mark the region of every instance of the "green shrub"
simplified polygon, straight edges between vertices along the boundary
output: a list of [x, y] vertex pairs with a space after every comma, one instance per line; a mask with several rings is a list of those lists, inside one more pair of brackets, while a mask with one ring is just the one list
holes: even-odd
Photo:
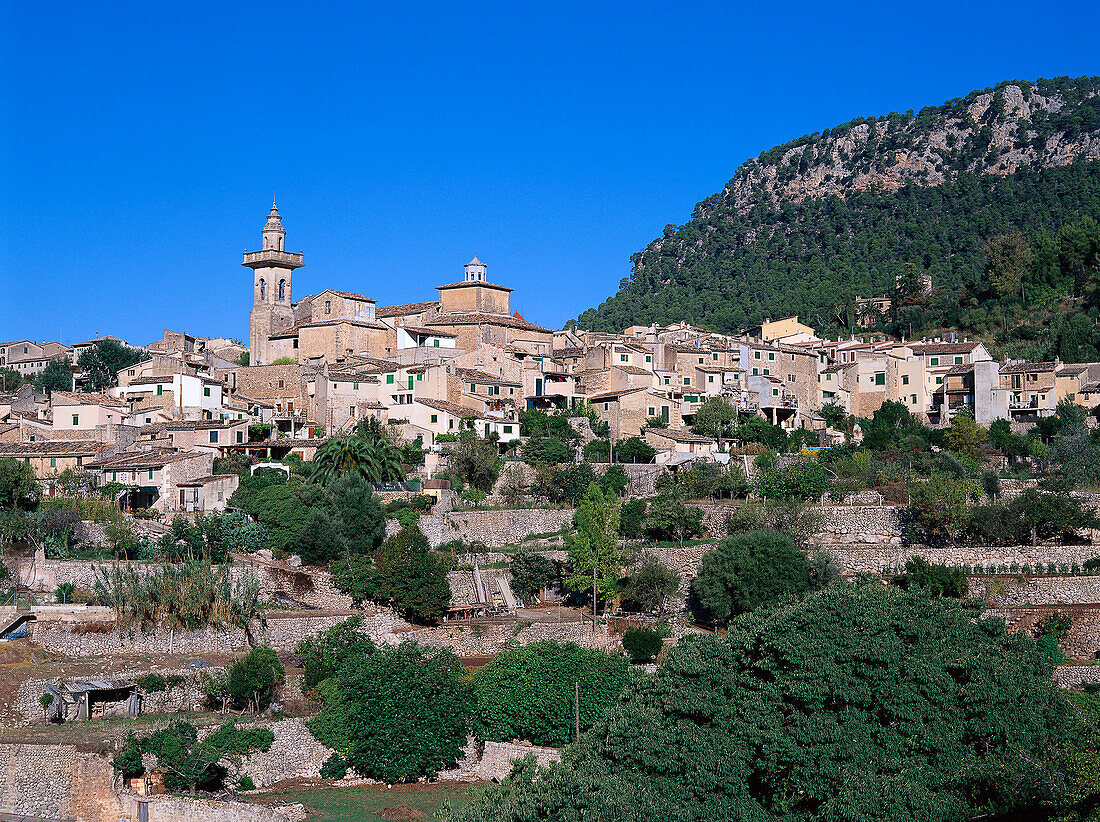
[[166, 678], [154, 672], [140, 677], [137, 681], [138, 688], [147, 693], [162, 692], [168, 689]]
[[325, 761], [322, 765], [320, 771], [321, 778], [339, 780], [345, 777], [349, 769], [347, 763], [339, 754], [334, 752]]
[[538, 641], [521, 647], [504, 651], [474, 673], [470, 683], [476, 699], [475, 734], [483, 740], [509, 741], [515, 738], [526, 739], [538, 745], [562, 746], [574, 740], [574, 686], [579, 682], [580, 722], [582, 731], [598, 721], [617, 700], [627, 681], [627, 661], [621, 657], [569, 643]]
[[919, 557], [911, 557], [905, 564], [905, 573], [894, 577], [893, 584], [905, 589], [919, 589], [934, 597], [945, 597], [962, 598], [966, 596], [968, 591], [968, 582], [966, 574], [960, 569], [954, 568], [939, 564], [931, 564]]
[[321, 682], [334, 675], [342, 665], [354, 656], [369, 655], [375, 652], [376, 648], [370, 638], [360, 632], [363, 617], [355, 615], [325, 631], [306, 638], [299, 643], [295, 652], [303, 658], [303, 690], [307, 692], [313, 691]]
[[244, 657], [234, 662], [228, 672], [226, 687], [229, 696], [237, 706], [249, 706], [254, 711], [259, 711], [271, 702], [274, 696], [276, 687], [285, 682], [285, 671], [274, 650], [268, 647], [257, 647]]
[[1035, 629], [1036, 638], [1049, 637], [1055, 640], [1062, 640], [1068, 635], [1072, 626], [1072, 620], [1069, 614], [1055, 610], [1043, 616], [1037, 623]]
[[237, 787], [239, 791], [250, 791], [255, 789], [255, 784], [251, 777], [247, 774], [240, 776]]
[[631, 627], [624, 632], [622, 640], [623, 646], [633, 662], [637, 664], [646, 663], [654, 659], [660, 651], [663, 644], [661, 636], [658, 631], [643, 627]]

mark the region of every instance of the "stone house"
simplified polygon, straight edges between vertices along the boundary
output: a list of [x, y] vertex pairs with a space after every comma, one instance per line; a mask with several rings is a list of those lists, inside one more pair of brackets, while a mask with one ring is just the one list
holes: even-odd
[[86, 440], [43, 440], [31, 442], [0, 443], [0, 458], [9, 457], [22, 460], [32, 467], [36, 478], [43, 479], [58, 475], [66, 469], [86, 467], [101, 454], [113, 451], [111, 444], [102, 441]]
[[646, 428], [644, 440], [657, 451], [656, 460], [658, 464], [676, 465], [703, 457], [709, 457], [719, 452], [717, 440], [682, 429], [656, 429]]
[[203, 512], [224, 511], [228, 500], [239, 485], [240, 478], [238, 474], [205, 475], [204, 476], [178, 483], [179, 495], [178, 509], [190, 512]]
[[1006, 364], [1000, 368], [1000, 387], [1009, 393], [1009, 413], [1013, 421], [1022, 422], [1033, 422], [1039, 418], [1053, 415], [1057, 404], [1055, 373], [1060, 365], [1059, 361], [1034, 363], [1020, 362]]
[[129, 411], [127, 404], [116, 397], [100, 394], [53, 391], [50, 399], [53, 412], [53, 426], [56, 431], [67, 431], [84, 432], [98, 428], [123, 423]]
[[147, 450], [124, 452], [91, 461], [85, 465], [94, 476], [99, 487], [115, 482], [126, 486], [121, 499], [122, 504], [126, 509], [153, 508], [163, 513], [187, 510], [184, 504], [186, 493], [180, 490], [181, 483], [212, 475], [213, 455], [209, 452], [183, 452], [167, 449], [153, 448]]

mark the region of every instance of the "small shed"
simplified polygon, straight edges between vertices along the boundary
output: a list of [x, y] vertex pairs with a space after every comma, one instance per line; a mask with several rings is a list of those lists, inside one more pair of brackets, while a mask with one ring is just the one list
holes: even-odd
[[134, 682], [123, 679], [64, 681], [55, 689], [49, 688], [60, 700], [60, 720], [85, 720], [116, 716], [137, 716], [141, 711], [141, 697]]

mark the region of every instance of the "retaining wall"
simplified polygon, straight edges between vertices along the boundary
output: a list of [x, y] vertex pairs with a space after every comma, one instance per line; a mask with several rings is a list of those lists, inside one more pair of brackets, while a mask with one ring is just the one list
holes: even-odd
[[458, 539], [467, 542], [480, 542], [492, 549], [521, 542], [532, 534], [555, 532], [572, 523], [574, 514], [572, 509], [534, 508], [530, 509], [477, 510], [452, 512], [422, 516], [419, 521], [419, 526], [433, 547]]
[[479, 778], [499, 782], [508, 776], [516, 762], [528, 756], [534, 756], [538, 765], [545, 768], [552, 763], [561, 761], [562, 755], [560, 749], [513, 743], [490, 742], [484, 742], [481, 759], [476, 768], [476, 773]]
[[454, 623], [412, 630], [400, 636], [434, 647], [449, 647], [461, 656], [473, 656], [488, 655], [541, 640], [553, 640], [561, 642], [574, 642], [585, 647], [613, 650], [619, 648], [619, 639], [609, 636], [606, 625], [598, 624], [594, 634], [590, 622], [547, 622], [525, 623], [521, 622], [515, 625], [461, 625]]

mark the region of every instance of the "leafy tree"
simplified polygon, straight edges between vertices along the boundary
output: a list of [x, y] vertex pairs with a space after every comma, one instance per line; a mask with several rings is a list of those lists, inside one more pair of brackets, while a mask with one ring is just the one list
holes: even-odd
[[645, 500], [635, 499], [623, 503], [620, 512], [620, 535], [625, 539], [638, 539], [642, 534], [647, 512], [647, 504]]
[[496, 445], [490, 440], [478, 438], [474, 432], [465, 429], [461, 434], [458, 442], [447, 447], [445, 451], [449, 456], [452, 468], [464, 482], [486, 493], [490, 493], [499, 475], [501, 463]]
[[578, 504], [588, 488], [597, 478], [592, 466], [586, 463], [578, 463], [561, 466], [543, 466], [537, 469], [535, 479], [531, 487], [532, 494], [545, 497], [555, 503], [567, 502], [574, 505]]
[[622, 601], [624, 606], [632, 610], [662, 614], [667, 600], [675, 594], [682, 578], [654, 555], [646, 555], [636, 569], [628, 576], [622, 592]]
[[499, 493], [508, 505], [517, 505], [526, 492], [526, 485], [522, 468], [518, 466], [513, 466], [504, 472], [499, 488]]
[[143, 758], [152, 755], [157, 770], [163, 773], [165, 788], [172, 793], [222, 789], [228, 771], [224, 761], [239, 771], [243, 759], [252, 753], [269, 750], [274, 740], [274, 733], [268, 728], [239, 729], [234, 722], [225, 723], [202, 741], [198, 741], [196, 727], [185, 722], [174, 720], [166, 727], [140, 739], [130, 732], [118, 756], [111, 761], [113, 766], [126, 779], [144, 775]]
[[[614, 595], [618, 590], [621, 562], [618, 543], [620, 504], [614, 495], [603, 491], [597, 483], [591, 483], [576, 511], [574, 518], [576, 532], [567, 539], [569, 573], [565, 582], [576, 591], [586, 592], [594, 589], [597, 600]], [[600, 604], [596, 601], [592, 603], [594, 611]]]
[[555, 437], [533, 436], [522, 445], [521, 454], [524, 462], [532, 466], [543, 465], [554, 465], [574, 461], [574, 452], [572, 447], [562, 440]]
[[585, 444], [582, 450], [582, 454], [585, 461], [593, 463], [610, 462], [610, 458], [611, 444], [610, 439], [595, 439]]
[[949, 447], [954, 451], [975, 460], [979, 460], [983, 457], [981, 449], [988, 438], [987, 430], [978, 425], [971, 414], [961, 412], [956, 414], [949, 429], [945, 432], [945, 439]]
[[1025, 277], [1031, 268], [1033, 260], [1030, 248], [1019, 232], [1008, 235], [1002, 235], [991, 238], [985, 245], [986, 272], [994, 292], [999, 298], [1019, 292]]
[[43, 710], [44, 720], [44, 724], [48, 724], [49, 720], [49, 712], [55, 700], [55, 696], [48, 691], [41, 694], [38, 700], [39, 704]]
[[389, 604], [405, 618], [418, 622], [434, 622], [443, 616], [449, 608], [451, 593], [447, 575], [449, 564], [446, 558], [430, 550], [430, 543], [416, 525], [403, 529], [384, 541], [377, 552], [371, 577], [372, 593], [370, 597], [383, 604]]
[[1072, 769], [1083, 722], [1051, 679], [1053, 661], [1032, 637], [1007, 631], [1002, 620], [981, 618], [981, 608], [871, 584], [842, 583], [805, 598], [759, 609], [732, 622], [727, 636], [689, 635], [670, 651], [655, 676], [642, 679], [565, 755], [564, 762], [539, 778], [524, 768], [506, 785], [486, 793], [456, 814], [456, 822], [501, 822], [518, 819], [580, 819], [576, 808], [583, 803], [585, 819], [633, 822], [658, 819], [821, 820], [903, 820], [937, 822], [974, 818], [1039, 819], [1066, 806], [1060, 775]]
[[40, 498], [40, 491], [32, 469], [29, 464], [11, 457], [0, 458], [0, 509], [9, 508], [18, 508], [24, 510], [34, 510]]
[[574, 701], [579, 691], [581, 729], [585, 730], [597, 722], [617, 700], [627, 682], [627, 666], [625, 660], [599, 650], [583, 648], [573, 643], [538, 641], [516, 648], [503, 651], [474, 673], [470, 685], [475, 698], [474, 733], [482, 740], [509, 741], [516, 738], [529, 740], [535, 744], [560, 747], [574, 740], [575, 733]]
[[228, 671], [227, 691], [230, 698], [238, 705], [249, 705], [257, 712], [270, 703], [274, 696], [276, 687], [285, 682], [285, 670], [275, 651], [268, 647], [261, 646], [253, 649], [244, 657], [234, 662]]
[[659, 632], [653, 629], [644, 627], [631, 627], [624, 632], [622, 642], [624, 648], [634, 663], [639, 664], [652, 661], [662, 649], [663, 641]]
[[716, 439], [721, 451], [723, 439], [733, 435], [735, 423], [737, 419], [737, 411], [724, 397], [716, 396], [708, 399], [697, 409], [692, 422], [692, 428], [696, 433]]
[[333, 510], [338, 522], [340, 537], [350, 552], [361, 554], [372, 554], [385, 537], [385, 517], [378, 497], [373, 494], [367, 481], [360, 474], [349, 474], [332, 481], [325, 489], [325, 504]]
[[692, 592], [699, 604], [713, 622], [725, 625], [732, 617], [788, 595], [800, 595], [810, 591], [814, 584], [808, 557], [788, 536], [777, 532], [755, 531], [725, 538], [712, 550], [704, 554], [696, 577], [692, 584]]
[[63, 355], [51, 359], [44, 368], [34, 379], [35, 389], [52, 396], [53, 391], [73, 391], [73, 373], [69, 359]]
[[362, 616], [355, 615], [324, 631], [305, 638], [296, 646], [296, 653], [303, 659], [303, 673], [302, 686], [304, 691], [312, 691], [322, 682], [335, 675], [344, 664], [355, 658], [372, 655], [378, 650], [370, 638], [361, 632]]
[[966, 575], [960, 570], [940, 564], [931, 564], [919, 557], [911, 557], [905, 564], [905, 573], [894, 577], [893, 584], [905, 589], [922, 590], [934, 597], [953, 597], [957, 599], [967, 596], [968, 582]]
[[943, 544], [958, 540], [968, 527], [971, 519], [970, 500], [979, 497], [981, 492], [976, 483], [945, 474], [938, 474], [927, 481], [911, 484], [911, 507], [914, 523], [923, 533], [923, 539], [929, 544]]
[[621, 497], [630, 483], [630, 479], [622, 468], [617, 465], [610, 465], [599, 477], [597, 481], [600, 486], [607, 492]]
[[334, 585], [341, 591], [351, 597], [357, 607], [366, 601], [374, 599], [376, 595], [376, 589], [374, 583], [374, 563], [370, 556], [348, 555], [337, 560], [330, 565], [330, 571]]
[[332, 518], [324, 510], [314, 509], [310, 513], [305, 525], [300, 533], [294, 547], [304, 564], [314, 566], [324, 566], [338, 557], [344, 548], [337, 527]]
[[1050, 637], [1056, 641], [1060, 641], [1068, 636], [1072, 626], [1072, 619], [1069, 614], [1056, 610], [1044, 615], [1037, 623], [1035, 627], [1035, 634], [1037, 638]]
[[644, 440], [637, 437], [629, 437], [614, 445], [614, 456], [617, 462], [626, 463], [648, 464], [654, 461], [656, 450]]
[[702, 510], [694, 506], [685, 505], [680, 499], [668, 494], [661, 494], [649, 504], [643, 526], [643, 532], [654, 539], [679, 541], [682, 546], [684, 540], [703, 534], [702, 517]]
[[735, 437], [743, 443], [759, 443], [771, 449], [782, 450], [785, 446], [789, 435], [782, 427], [773, 425], [761, 417], [753, 416], [737, 425]]
[[521, 547], [512, 557], [510, 562], [511, 586], [524, 600], [529, 602], [542, 593], [546, 585], [559, 576], [558, 564], [526, 547]]
[[[98, 341], [82, 353], [76, 364], [87, 380], [88, 389], [92, 391], [102, 391], [117, 384], [117, 372], [123, 369], [149, 359], [149, 355], [139, 350], [130, 348], [114, 340], [106, 339]], [[67, 384], [71, 386], [71, 376]]]
[[361, 776], [393, 782], [408, 781], [434, 776], [441, 770], [454, 765], [460, 757], [471, 722], [473, 698], [463, 666], [453, 652], [444, 648], [430, 648], [407, 641], [396, 647], [382, 647], [375, 652], [356, 656], [318, 687], [324, 707], [308, 725], [317, 740], [330, 747]]
[[758, 493], [765, 497], [784, 500], [794, 498], [817, 500], [828, 491], [831, 482], [824, 467], [817, 462], [801, 461], [786, 466], [761, 471], [756, 483]]

